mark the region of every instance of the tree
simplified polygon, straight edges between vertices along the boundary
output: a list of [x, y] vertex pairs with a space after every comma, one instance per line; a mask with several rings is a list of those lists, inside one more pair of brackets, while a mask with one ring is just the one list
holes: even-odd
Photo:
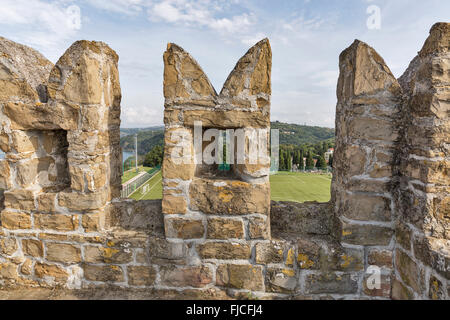
[[329, 159], [328, 166], [333, 167], [333, 154], [330, 154]]
[[317, 161], [316, 166], [317, 168], [326, 169], [327, 167], [327, 165], [325, 160], [323, 156], [319, 156]]
[[304, 162], [303, 158], [304, 158], [303, 150], [300, 150], [299, 153], [299, 157], [298, 155], [299, 161], [299, 165], [298, 163], [299, 167], [298, 165], [299, 170], [303, 170], [304, 168]]
[[279, 157], [279, 168], [280, 170], [284, 170], [285, 168], [284, 152], [280, 152]]
[[288, 153], [287, 160], [287, 169], [289, 172], [292, 171], [292, 164], [291, 157], [290, 153]]
[[153, 147], [151, 151], [147, 153], [144, 160], [143, 165], [147, 167], [154, 167], [159, 166], [162, 164], [163, 156], [163, 150], [162, 146], [158, 145], [154, 147]]
[[313, 169], [314, 167], [314, 160], [311, 152], [308, 152], [308, 155], [306, 161], [306, 169]]

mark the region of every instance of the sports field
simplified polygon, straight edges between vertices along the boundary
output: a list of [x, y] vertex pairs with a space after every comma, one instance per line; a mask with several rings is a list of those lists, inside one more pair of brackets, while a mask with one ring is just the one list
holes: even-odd
[[162, 178], [161, 171], [158, 172], [144, 184], [135, 192], [129, 197], [136, 200], [146, 200], [161, 199], [162, 197]]
[[277, 201], [290, 201], [299, 202], [312, 201], [325, 202], [329, 201], [331, 196], [330, 192], [331, 180], [331, 174], [302, 173], [284, 172], [280, 172], [275, 175], [270, 176], [271, 190], [271, 199]]
[[137, 174], [135, 168], [133, 168], [129, 170], [124, 172], [122, 178], [122, 184], [133, 178], [138, 175], [138, 174], [139, 173], [143, 171], [148, 171], [152, 169], [151, 167], [147, 167], [139, 166], [138, 168], [139, 172], [138, 173]]
[[[330, 200], [331, 174], [299, 173], [281, 172], [277, 174], [270, 176], [271, 190], [271, 199], [277, 201], [291, 201], [298, 202], [313, 201], [326, 202]], [[162, 180], [161, 171], [160, 171], [138, 190], [129, 197], [136, 200], [141, 200], [162, 199]]]

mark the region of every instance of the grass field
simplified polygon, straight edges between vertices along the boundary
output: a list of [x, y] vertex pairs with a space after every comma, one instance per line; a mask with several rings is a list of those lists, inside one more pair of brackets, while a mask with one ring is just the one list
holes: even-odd
[[[331, 175], [304, 173], [295, 173], [281, 172], [277, 174], [270, 176], [271, 190], [271, 199], [277, 201], [293, 201], [298, 202], [313, 201], [326, 202], [330, 200]], [[160, 171], [138, 190], [129, 197], [136, 200], [141, 200], [162, 199], [162, 180], [161, 171]], [[143, 193], [145, 187], [147, 191]]]
[[162, 178], [161, 171], [157, 173], [151, 178], [135, 192], [129, 197], [136, 200], [146, 200], [161, 199], [162, 197]]
[[[135, 177], [138, 173], [136, 173], [135, 168], [133, 168], [123, 173], [122, 180], [122, 184], [126, 182]], [[153, 168], [149, 167], [146, 167], [140, 166], [139, 168], [138, 166], [139, 172], [145, 171], [148, 171]]]
[[280, 172], [278, 174], [270, 176], [271, 190], [271, 199], [277, 201], [293, 201], [297, 202], [314, 201], [325, 202], [329, 201], [331, 196], [330, 192], [331, 180], [331, 175], [322, 174], [302, 173]]

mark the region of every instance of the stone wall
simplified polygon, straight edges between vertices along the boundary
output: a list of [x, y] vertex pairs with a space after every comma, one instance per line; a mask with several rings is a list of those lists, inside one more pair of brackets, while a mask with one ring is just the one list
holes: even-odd
[[[4, 290], [59, 288], [73, 292], [116, 292], [123, 297], [225, 299], [449, 299], [449, 160], [450, 24], [440, 23], [433, 26], [423, 48], [402, 77], [396, 80], [376, 50], [357, 40], [339, 56], [340, 75], [337, 88], [335, 165], [332, 184], [332, 200], [328, 203], [270, 202], [269, 163], [253, 164], [248, 158], [225, 173], [213, 165], [193, 160], [206, 146], [195, 142], [196, 121], [201, 121], [204, 129], [270, 129], [271, 49], [268, 39], [260, 41], [241, 58], [218, 95], [196, 61], [178, 45], [169, 44], [164, 55], [164, 91], [165, 155], [163, 163], [163, 201], [137, 201], [119, 198], [121, 185], [121, 154], [119, 139], [121, 97], [116, 53], [102, 42], [78, 41], [53, 65], [36, 51], [5, 39], [0, 39], [0, 147], [7, 155], [0, 163], [0, 284]], [[369, 284], [374, 271], [380, 271], [381, 286], [372, 288]], [[174, 157], [180, 136], [184, 138], [186, 154]]]

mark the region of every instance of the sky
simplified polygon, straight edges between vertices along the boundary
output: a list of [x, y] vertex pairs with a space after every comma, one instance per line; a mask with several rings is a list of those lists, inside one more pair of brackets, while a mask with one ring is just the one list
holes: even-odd
[[119, 69], [122, 92], [122, 127], [144, 127], [163, 124], [163, 61], [162, 56], [168, 42], [174, 42], [189, 52], [198, 61], [218, 93], [240, 57], [254, 44], [265, 37], [269, 38], [272, 49], [272, 91], [271, 120], [301, 124], [334, 127], [339, 54], [356, 39], [366, 42], [382, 56], [396, 77], [400, 76], [420, 49], [434, 22], [450, 21], [450, 1], [446, 0], [332, 0], [106, 0], [52, 0], [0, 0], [0, 35], [38, 50], [54, 63], [74, 41], [82, 39], [104, 41], [119, 54]]

